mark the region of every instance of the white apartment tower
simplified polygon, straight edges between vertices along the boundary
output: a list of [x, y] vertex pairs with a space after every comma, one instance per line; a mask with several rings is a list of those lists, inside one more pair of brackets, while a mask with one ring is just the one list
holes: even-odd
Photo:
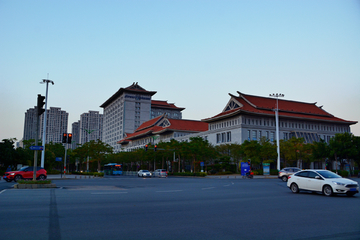
[[[47, 120], [46, 135], [46, 139], [45, 143], [53, 142], [54, 143], [62, 143], [62, 134], [67, 132], [68, 118], [68, 113], [60, 109], [62, 108], [51, 107], [47, 110]], [[35, 139], [37, 109], [35, 106], [34, 108], [28, 109], [25, 115], [24, 133], [23, 140]], [[39, 142], [43, 135], [43, 130], [44, 114], [40, 115], [39, 134]]]
[[83, 144], [92, 140], [96, 141], [99, 140], [103, 141], [102, 140], [103, 117], [103, 114], [100, 114], [99, 111], [88, 111], [90, 112], [81, 114], [79, 124], [79, 144]]
[[143, 123], [151, 119], [151, 97], [157, 92], [153, 91], [148, 91], [139, 86], [138, 83], [133, 83], [132, 85], [126, 88], [121, 88], [105, 102], [101, 106], [104, 110], [103, 136], [102, 141], [113, 147], [115, 152], [119, 152], [122, 146], [116, 143], [123, 138], [126, 133], [132, 133]]

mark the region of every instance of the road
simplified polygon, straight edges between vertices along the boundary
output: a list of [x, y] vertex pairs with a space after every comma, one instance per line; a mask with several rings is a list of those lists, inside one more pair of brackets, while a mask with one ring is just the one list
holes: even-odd
[[[360, 239], [360, 194], [354, 197], [338, 196], [331, 197], [305, 192], [294, 194], [287, 188], [285, 183], [277, 179], [244, 179], [178, 178], [174, 177], [160, 178], [115, 177], [111, 178], [52, 180], [59, 187], [55, 189], [37, 189], [33, 190], [5, 189], [0, 194], [1, 239], [176, 239], [296, 239]], [[0, 187], [13, 185], [13, 183], [0, 183]]]

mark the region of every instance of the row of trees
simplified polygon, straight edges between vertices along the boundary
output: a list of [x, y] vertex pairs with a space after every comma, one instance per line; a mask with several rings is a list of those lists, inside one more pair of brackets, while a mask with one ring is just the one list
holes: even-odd
[[[265, 138], [260, 139], [260, 141], [246, 141], [242, 144], [225, 144], [214, 146], [207, 141], [200, 137], [194, 137], [188, 142], [180, 142], [173, 140], [157, 144], [157, 151], [154, 151], [154, 147], [150, 144], [147, 151], [143, 148], [130, 152], [123, 152], [113, 153], [112, 147], [100, 140], [88, 142], [73, 150], [67, 149], [68, 157], [69, 171], [87, 171], [87, 160], [91, 171], [101, 171], [104, 164], [111, 163], [122, 163], [125, 171], [136, 171], [140, 169], [147, 169], [166, 168], [171, 172], [190, 171], [197, 172], [201, 170], [200, 162], [204, 162], [204, 170], [213, 172], [222, 171], [238, 172], [238, 165], [240, 161], [251, 161], [252, 169], [260, 169], [263, 163], [271, 163], [271, 167], [275, 169], [277, 156], [276, 145]], [[280, 140], [281, 167], [301, 165], [302, 168], [309, 168], [312, 162], [318, 168], [322, 168], [325, 161], [330, 169], [332, 165], [339, 166], [331, 162], [336, 161], [342, 170], [345, 164], [353, 162], [360, 167], [360, 138], [348, 133], [338, 134], [327, 143], [322, 140], [309, 144], [304, 143], [303, 139]], [[0, 166], [4, 168], [10, 166], [14, 169], [17, 164], [33, 165], [34, 153], [28, 148], [35, 143], [31, 140], [24, 142], [24, 148], [14, 149], [14, 139], [5, 139], [0, 144]], [[53, 169], [62, 170], [62, 163], [55, 161], [56, 157], [64, 157], [65, 148], [61, 143], [48, 143], [45, 149], [45, 167], [48, 171]]]

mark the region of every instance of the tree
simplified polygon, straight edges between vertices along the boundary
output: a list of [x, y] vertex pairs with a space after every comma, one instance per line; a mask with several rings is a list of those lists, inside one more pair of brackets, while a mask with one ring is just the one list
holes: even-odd
[[355, 158], [358, 152], [358, 150], [356, 144], [354, 144], [354, 136], [350, 133], [344, 132], [346, 133], [341, 133], [335, 134], [335, 137], [331, 138], [329, 144], [330, 152], [330, 156], [333, 156], [336, 162], [336, 171], [337, 169], [337, 163], [339, 160], [341, 169], [345, 169], [344, 168], [345, 163], [350, 163], [350, 159]]

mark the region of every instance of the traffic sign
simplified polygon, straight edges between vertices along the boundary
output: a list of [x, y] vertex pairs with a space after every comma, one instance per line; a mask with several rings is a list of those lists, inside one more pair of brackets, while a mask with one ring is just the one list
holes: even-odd
[[62, 158], [60, 157], [56, 157], [56, 161], [62, 161]]
[[30, 150], [43, 150], [43, 146], [30, 146]]

